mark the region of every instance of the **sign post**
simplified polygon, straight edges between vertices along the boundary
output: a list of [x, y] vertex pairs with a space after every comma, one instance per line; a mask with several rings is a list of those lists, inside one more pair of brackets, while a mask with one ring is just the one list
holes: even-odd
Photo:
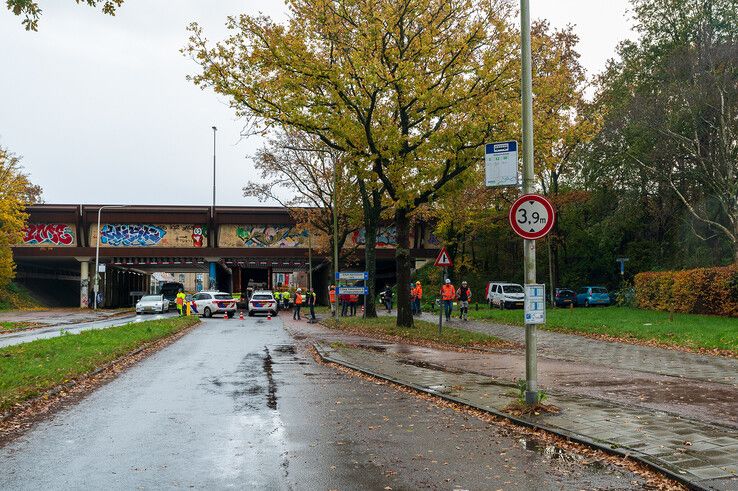
[[552, 204], [543, 196], [530, 193], [532, 185], [524, 186], [524, 191], [529, 191], [516, 200], [509, 211], [509, 221], [513, 231], [524, 239], [524, 245], [525, 287], [526, 291], [525, 306], [526, 342], [526, 388], [525, 399], [527, 404], [534, 404], [538, 402], [536, 345], [536, 325], [545, 323], [545, 287], [536, 283], [535, 246], [535, 241], [547, 235], [553, 227], [555, 220], [555, 211]]
[[[445, 281], [448, 277], [448, 272], [447, 268], [452, 266], [453, 264], [449, 254], [447, 250], [444, 245], [439, 253], [435, 261], [434, 266], [443, 268], [443, 284], [445, 284]], [[439, 337], [442, 333], [442, 323], [444, 311], [443, 299], [441, 298], [439, 305]]]
[[[340, 294], [355, 295], [362, 295], [363, 297], [364, 311], [361, 318], [365, 318], [366, 314], [366, 306], [368, 291], [367, 280], [368, 282], [368, 272], [336, 272], [335, 277], [337, 281], [336, 290], [336, 317], [339, 318], [338, 309], [338, 298]], [[363, 281], [363, 286], [340, 286], [340, 280], [349, 281]]]

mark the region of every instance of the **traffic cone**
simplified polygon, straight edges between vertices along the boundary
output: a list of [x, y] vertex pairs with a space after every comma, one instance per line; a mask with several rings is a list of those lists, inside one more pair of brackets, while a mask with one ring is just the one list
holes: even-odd
[[243, 311], [240, 311], [240, 315], [239, 318], [240, 320], [244, 320], [244, 315]]
[[224, 320], [228, 320], [229, 318], [228, 314], [226, 313], [228, 312], [224, 313]]
[[268, 321], [271, 321], [271, 313], [268, 313], [267, 318]]

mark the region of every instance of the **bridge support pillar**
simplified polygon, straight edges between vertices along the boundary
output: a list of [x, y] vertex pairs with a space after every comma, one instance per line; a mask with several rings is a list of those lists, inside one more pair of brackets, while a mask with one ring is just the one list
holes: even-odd
[[218, 288], [217, 283], [217, 263], [215, 262], [210, 262], [209, 265], [209, 289], [216, 289]]
[[89, 308], [89, 262], [86, 260], [80, 260], [80, 308]]

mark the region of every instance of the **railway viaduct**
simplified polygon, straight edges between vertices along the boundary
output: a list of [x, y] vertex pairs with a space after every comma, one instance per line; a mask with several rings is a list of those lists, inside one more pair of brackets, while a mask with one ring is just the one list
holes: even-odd
[[[151, 272], [207, 272], [210, 284], [205, 287], [234, 292], [242, 291], [251, 283], [265, 284], [271, 288], [276, 274], [297, 274], [308, 270], [308, 232], [297, 227], [286, 208], [274, 207], [145, 206], [113, 207], [106, 205], [41, 204], [28, 207], [29, 218], [22, 242], [12, 249], [17, 266], [17, 280], [42, 297], [54, 299], [57, 305], [86, 307], [92, 285], [98, 236], [101, 268], [100, 282], [107, 306], [125, 306], [131, 304], [130, 292], [148, 291]], [[393, 226], [381, 227], [377, 241], [377, 272], [382, 282], [394, 282], [395, 233]], [[422, 223], [413, 230], [411, 255], [418, 261], [432, 259], [437, 254], [438, 242]], [[313, 251], [312, 266], [316, 291], [324, 292], [330, 279], [329, 256]], [[362, 248], [364, 231], [357, 230], [347, 239], [348, 246]], [[359, 270], [362, 253], [358, 254], [359, 262], [354, 266]], [[97, 224], [99, 210], [101, 217], [99, 232]]]

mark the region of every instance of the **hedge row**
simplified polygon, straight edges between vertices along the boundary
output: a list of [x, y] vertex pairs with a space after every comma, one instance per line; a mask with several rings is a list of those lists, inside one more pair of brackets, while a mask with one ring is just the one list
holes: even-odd
[[649, 309], [673, 312], [688, 313], [709, 314], [738, 317], [738, 268], [735, 264], [725, 267], [703, 268], [679, 271], [651, 272], [638, 273], [635, 277], [636, 302], [639, 307]]

